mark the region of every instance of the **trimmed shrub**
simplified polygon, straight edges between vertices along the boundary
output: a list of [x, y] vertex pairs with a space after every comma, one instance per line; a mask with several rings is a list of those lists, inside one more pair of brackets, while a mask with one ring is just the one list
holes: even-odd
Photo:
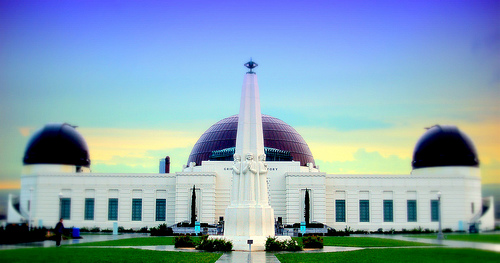
[[332, 228], [328, 228], [327, 231], [326, 236], [350, 236], [350, 232], [338, 231]]
[[323, 238], [322, 238], [319, 236], [308, 236], [302, 238], [302, 243], [304, 248], [323, 248]]
[[173, 236], [174, 234], [172, 228], [166, 226], [168, 225], [164, 224], [161, 224], [157, 227], [154, 227], [150, 228], [151, 237], [152, 236]]
[[181, 236], [176, 236], [174, 239], [174, 245], [176, 248], [181, 247], [196, 247], [196, 242], [188, 235], [183, 235]]
[[302, 250], [302, 247], [298, 244], [296, 240], [291, 239], [291, 240], [280, 241], [275, 237], [268, 237], [265, 244], [265, 250], [268, 251], [298, 251]]
[[208, 239], [208, 236], [202, 236], [201, 239], [200, 244], [195, 248], [199, 250], [211, 251], [209, 252], [220, 251], [231, 251], [233, 247], [233, 246], [232, 242], [224, 239]]

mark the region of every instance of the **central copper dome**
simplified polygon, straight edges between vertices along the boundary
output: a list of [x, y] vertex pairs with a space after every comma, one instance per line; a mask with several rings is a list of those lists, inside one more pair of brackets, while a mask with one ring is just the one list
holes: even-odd
[[[290, 154], [292, 160], [299, 162], [301, 166], [305, 166], [309, 163], [314, 163], [314, 159], [310, 150], [307, 144], [299, 133], [292, 127], [281, 120], [268, 115], [263, 114], [262, 119], [264, 146], [273, 150], [276, 149]], [[233, 115], [218, 122], [213, 125], [202, 135], [194, 146], [188, 160], [188, 164], [194, 161], [197, 165], [201, 165], [201, 162], [209, 160], [213, 152], [235, 147], [238, 122], [238, 115]]]

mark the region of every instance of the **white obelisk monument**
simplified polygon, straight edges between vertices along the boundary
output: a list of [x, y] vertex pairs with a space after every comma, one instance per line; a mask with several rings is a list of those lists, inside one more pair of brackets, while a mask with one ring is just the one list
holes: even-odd
[[268, 198], [267, 175], [267, 165], [265, 161], [263, 132], [260, 106], [259, 89], [257, 81], [257, 75], [252, 70], [257, 64], [251, 61], [244, 65], [250, 69], [245, 75], [242, 90], [233, 168], [231, 195], [231, 202], [226, 211], [224, 233], [225, 238], [233, 241], [233, 250], [248, 250], [252, 242], [251, 250], [264, 250], [267, 237], [275, 235], [274, 224], [274, 211], [269, 204]]

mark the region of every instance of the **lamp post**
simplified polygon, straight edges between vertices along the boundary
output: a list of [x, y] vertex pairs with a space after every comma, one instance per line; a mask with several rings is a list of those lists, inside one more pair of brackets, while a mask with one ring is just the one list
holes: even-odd
[[437, 193], [438, 201], [438, 214], [439, 224], [437, 238], [439, 240], [443, 240], [444, 238], [444, 236], [442, 230], [442, 221], [441, 204], [441, 197], [442, 193], [440, 191]]
[[32, 225], [32, 210], [33, 204], [32, 199], [33, 187], [32, 187], [28, 190], [30, 190], [29, 209], [29, 220], [28, 225], [29, 231], [31, 231]]

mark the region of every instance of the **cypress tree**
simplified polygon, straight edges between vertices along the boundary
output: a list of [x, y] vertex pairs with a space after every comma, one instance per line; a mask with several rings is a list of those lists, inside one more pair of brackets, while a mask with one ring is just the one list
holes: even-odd
[[191, 206], [191, 226], [193, 226], [195, 225], [196, 217], [196, 200], [195, 185], [193, 185], [192, 199]]
[[305, 210], [304, 214], [306, 226], [309, 225], [310, 215], [310, 201], [309, 192], [307, 188], [306, 187], [305, 196], [305, 207], [304, 205]]

